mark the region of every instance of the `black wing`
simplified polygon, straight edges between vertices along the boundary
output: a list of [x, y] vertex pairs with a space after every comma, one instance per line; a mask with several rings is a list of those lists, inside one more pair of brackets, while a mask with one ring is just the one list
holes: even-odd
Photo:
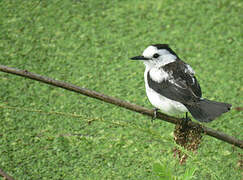
[[169, 74], [169, 78], [159, 83], [153, 80], [148, 72], [147, 76], [148, 82], [149, 87], [163, 96], [167, 97], [168, 98], [182, 103], [183, 104], [187, 104], [189, 105], [199, 101], [202, 95], [200, 86], [196, 78], [185, 63], [182, 61], [178, 60], [178, 61], [173, 62], [166, 65], [162, 67], [160, 67], [161, 70], [166, 72]]

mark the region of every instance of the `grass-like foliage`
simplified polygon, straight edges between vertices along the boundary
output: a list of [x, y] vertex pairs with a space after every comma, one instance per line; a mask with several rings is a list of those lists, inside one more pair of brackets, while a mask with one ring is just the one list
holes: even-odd
[[165, 180], [191, 180], [196, 177], [194, 176], [195, 172], [198, 169], [195, 167], [191, 167], [185, 170], [185, 173], [179, 176], [174, 176], [172, 171], [172, 167], [170, 167], [166, 164], [168, 163], [161, 164], [159, 163], [155, 163], [153, 166], [153, 171], [155, 175], [156, 175], [158, 179]]
[[[49, 1], [33, 0], [19, 1], [1, 0], [0, 5], [0, 64], [27, 70], [60, 80], [65, 81], [151, 108], [145, 93], [143, 78], [144, 67], [142, 63], [130, 61], [129, 58], [140, 54], [146, 46], [156, 43], [168, 43], [178, 54], [180, 58], [192, 66], [201, 85], [204, 97], [233, 104], [233, 108], [242, 106], [242, 82], [243, 68], [242, 53], [242, 10], [243, 2], [239, 0], [232, 1], [228, 0], [213, 1], [207, 0], [183, 0], [177, 1], [163, 0], [144, 0], [140, 1], [134, 0], [55, 0]], [[203, 179], [234, 180], [241, 179], [242, 171], [240, 167], [241, 150], [230, 145], [210, 137], [204, 136], [197, 153], [187, 152], [187, 161], [181, 165], [178, 158], [173, 156], [173, 149], [177, 146], [173, 140], [173, 130], [174, 126], [162, 121], [156, 121], [152, 124], [149, 118], [136, 113], [77, 94], [12, 75], [0, 72], [0, 168], [17, 179], [158, 179], [164, 176], [176, 179]], [[242, 111], [233, 110], [226, 114], [206, 125], [243, 140], [242, 127]]]

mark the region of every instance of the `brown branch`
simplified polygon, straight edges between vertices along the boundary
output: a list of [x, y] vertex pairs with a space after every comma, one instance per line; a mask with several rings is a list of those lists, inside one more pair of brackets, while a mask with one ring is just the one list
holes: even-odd
[[6, 179], [9, 180], [13, 180], [15, 179], [6, 173], [1, 169], [0, 170], [0, 176], [1, 176]]
[[[153, 117], [153, 113], [154, 111], [125, 101], [99, 93], [95, 91], [84, 88], [79, 87], [72, 84], [56, 80], [43, 76], [29, 72], [26, 70], [22, 70], [11, 68], [6, 66], [0, 65], [0, 71], [13, 74], [35, 80], [58, 87], [72, 91], [94, 98], [104, 101], [108, 103], [116, 105], [139, 113]], [[203, 126], [202, 126], [204, 133], [210, 136], [214, 137], [218, 139], [226, 142], [230, 144], [234, 145], [243, 149], [243, 140], [239, 140], [234, 137], [228, 135], [210, 128]], [[175, 124], [182, 119], [172, 117], [161, 113], [158, 113], [156, 118]], [[197, 127], [200, 125], [197, 123], [193, 122], [189, 122], [189, 126], [193, 127]]]

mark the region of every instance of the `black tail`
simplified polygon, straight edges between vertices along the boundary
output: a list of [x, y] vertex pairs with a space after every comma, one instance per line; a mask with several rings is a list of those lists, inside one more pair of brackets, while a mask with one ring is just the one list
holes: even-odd
[[217, 117], [221, 115], [223, 113], [225, 113], [229, 111], [232, 105], [230, 104], [213, 101], [208, 100], [206, 99], [202, 99], [194, 105], [185, 105], [193, 117], [197, 120], [203, 122], [209, 122], [213, 120]]

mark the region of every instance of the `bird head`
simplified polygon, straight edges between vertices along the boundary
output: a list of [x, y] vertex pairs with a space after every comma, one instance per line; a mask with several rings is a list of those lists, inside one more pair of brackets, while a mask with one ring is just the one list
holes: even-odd
[[146, 67], [163, 66], [174, 61], [179, 60], [179, 58], [174, 51], [170, 48], [168, 44], [155, 44], [147, 47], [143, 52], [141, 56], [137, 56], [130, 58], [133, 60], [143, 60], [144, 63]]

